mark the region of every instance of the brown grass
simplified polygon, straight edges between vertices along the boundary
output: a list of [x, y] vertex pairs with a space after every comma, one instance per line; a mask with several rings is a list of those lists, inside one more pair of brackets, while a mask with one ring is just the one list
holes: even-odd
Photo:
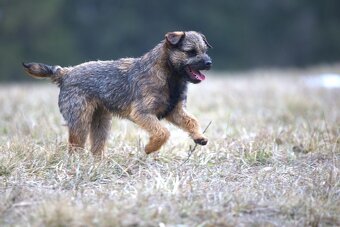
[[168, 126], [172, 134], [168, 143], [155, 155], [146, 156], [143, 151], [147, 138], [145, 133], [128, 121], [114, 120], [106, 156], [102, 161], [95, 160], [88, 151], [70, 157], [66, 150], [66, 129], [57, 107], [58, 89], [52, 85], [0, 85], [0, 226], [204, 226], [340, 226], [340, 127], [340, 89], [308, 88], [301, 76], [330, 70], [326, 68], [301, 71], [256, 71], [244, 73], [236, 77], [230, 74], [226, 77], [210, 76], [204, 83], [190, 87], [188, 109], [200, 119], [203, 128], [212, 120], [206, 134], [210, 140], [208, 146], [197, 148], [185, 164], [181, 165], [187, 158], [189, 146], [193, 143], [186, 134], [172, 126]]

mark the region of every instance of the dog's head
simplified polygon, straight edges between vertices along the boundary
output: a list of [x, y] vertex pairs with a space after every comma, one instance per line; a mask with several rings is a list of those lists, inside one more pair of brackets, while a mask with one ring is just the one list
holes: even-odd
[[207, 51], [211, 46], [203, 34], [193, 31], [187, 32], [170, 32], [165, 35], [165, 42], [167, 46], [169, 57], [170, 64], [173, 66], [176, 71], [180, 73], [180, 75], [185, 77], [186, 80], [192, 83], [199, 83], [205, 79], [205, 75], [200, 72], [200, 70], [208, 70], [211, 68], [212, 62], [211, 58], [207, 55]]

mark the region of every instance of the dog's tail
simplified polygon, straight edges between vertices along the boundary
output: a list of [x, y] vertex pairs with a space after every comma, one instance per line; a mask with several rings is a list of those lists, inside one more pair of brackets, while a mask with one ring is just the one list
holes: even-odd
[[48, 65], [41, 63], [22, 63], [23, 66], [25, 71], [31, 76], [35, 78], [40, 78], [38, 79], [45, 78], [51, 78], [52, 81], [58, 83], [60, 82], [60, 78], [65, 74], [65, 70], [60, 66], [57, 65], [53, 66]]

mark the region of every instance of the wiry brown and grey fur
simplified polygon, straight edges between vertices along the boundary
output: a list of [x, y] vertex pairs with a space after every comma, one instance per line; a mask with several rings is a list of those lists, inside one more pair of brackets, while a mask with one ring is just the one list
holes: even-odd
[[110, 128], [112, 115], [129, 119], [147, 131], [150, 135], [149, 141], [145, 148], [147, 154], [158, 150], [167, 140], [170, 134], [168, 130], [162, 126], [160, 119], [165, 119], [181, 128], [189, 133], [196, 143], [203, 145], [207, 144], [207, 140], [203, 135], [196, 119], [185, 111], [185, 107], [187, 88], [187, 82], [198, 83], [205, 78], [198, 70], [209, 69], [212, 61], [206, 53], [207, 49], [210, 45], [202, 34], [192, 31], [188, 32], [171, 32], [166, 34], [166, 38], [153, 49], [141, 57], [137, 58], [124, 58], [112, 61], [91, 61], [72, 67], [49, 66], [41, 63], [31, 63], [23, 64], [26, 71], [32, 76], [43, 78], [48, 77], [60, 87], [59, 102], [59, 107], [62, 114], [67, 123], [69, 131], [69, 142], [70, 150], [83, 147], [89, 135], [93, 154], [102, 154]]

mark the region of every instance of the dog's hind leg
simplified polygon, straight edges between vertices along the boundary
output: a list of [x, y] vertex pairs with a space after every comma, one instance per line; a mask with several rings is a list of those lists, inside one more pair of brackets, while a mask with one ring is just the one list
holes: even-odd
[[[88, 129], [83, 127], [85, 126], [84, 125], [80, 125], [71, 128], [70, 126], [69, 131], [69, 141], [68, 139], [69, 145], [69, 152], [71, 153], [84, 149], [85, 144], [88, 134]], [[75, 128], [76, 127], [78, 128]]]
[[82, 113], [78, 113], [79, 115], [72, 117], [73, 120], [68, 122], [69, 132], [69, 152], [73, 153], [72, 152], [84, 149], [85, 144], [90, 130], [90, 126], [92, 119], [93, 112], [92, 109], [87, 109], [83, 112]]
[[74, 89], [69, 90], [61, 90], [59, 97], [59, 107], [62, 114], [67, 123], [69, 131], [69, 152], [73, 152], [75, 151], [84, 149], [84, 148], [89, 132], [93, 114], [96, 106], [96, 103], [86, 99], [80, 92]]
[[90, 130], [90, 136], [91, 150], [94, 155], [102, 156], [105, 146], [106, 142], [109, 132], [111, 125], [112, 114], [104, 108], [102, 107], [98, 107], [94, 112], [92, 118], [92, 120]]
[[167, 141], [170, 135], [169, 131], [163, 126], [155, 115], [148, 114], [144, 114], [132, 113], [130, 117], [131, 120], [149, 133], [150, 136], [148, 144], [145, 147], [145, 151], [148, 155], [149, 154], [160, 149], [163, 144]]

